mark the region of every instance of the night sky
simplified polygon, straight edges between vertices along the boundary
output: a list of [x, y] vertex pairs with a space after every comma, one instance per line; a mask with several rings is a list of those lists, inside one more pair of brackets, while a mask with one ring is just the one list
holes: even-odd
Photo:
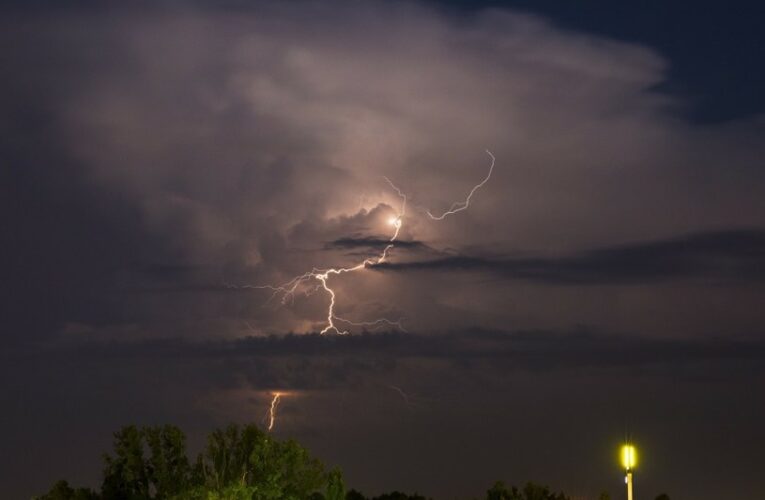
[[[765, 9], [754, 2], [387, 2], [366, 0], [341, 2], [9, 2], [0, 8], [0, 228], [0, 421], [3, 426], [0, 471], [3, 498], [22, 499], [44, 492], [57, 479], [95, 487], [114, 431], [124, 424], [177, 424], [188, 432], [194, 452], [210, 429], [232, 422], [264, 422], [272, 391], [284, 391], [274, 435], [296, 438], [329, 464], [342, 466], [350, 486], [372, 494], [399, 488], [446, 499], [480, 496], [495, 480], [543, 482], [579, 498], [624, 494], [616, 451], [629, 433], [642, 456], [635, 478], [638, 499], [668, 493], [674, 500], [765, 499], [765, 140]], [[327, 323], [328, 295], [320, 289], [305, 289], [284, 302], [261, 285], [279, 285], [313, 268], [352, 266], [383, 251], [401, 201], [384, 176], [406, 194], [408, 203], [398, 240], [384, 263], [328, 279], [337, 296], [336, 315], [360, 322], [389, 317], [405, 329], [349, 327], [350, 335], [318, 334]], [[497, 158], [490, 180], [474, 194], [468, 209], [436, 222], [425, 213], [445, 211], [485, 177], [490, 165], [487, 149]]]

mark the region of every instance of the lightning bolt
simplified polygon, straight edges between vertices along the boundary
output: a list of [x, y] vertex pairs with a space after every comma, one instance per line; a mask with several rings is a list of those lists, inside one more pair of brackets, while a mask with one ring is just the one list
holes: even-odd
[[486, 152], [491, 158], [491, 162], [487, 176], [478, 184], [472, 188], [464, 201], [454, 202], [448, 210], [437, 216], [432, 214], [429, 210], [425, 213], [433, 220], [440, 221], [449, 216], [465, 210], [470, 206], [470, 202], [472, 197], [477, 190], [485, 185], [489, 180], [493, 171], [496, 159], [494, 155], [487, 149]]
[[[320, 331], [321, 335], [331, 332], [341, 335], [349, 334], [348, 330], [342, 329], [337, 326], [336, 322], [353, 326], [379, 328], [386, 326], [392, 326], [406, 332], [402, 324], [403, 318], [395, 321], [383, 317], [372, 321], [356, 322], [337, 316], [335, 310], [337, 299], [336, 293], [329, 283], [330, 277], [363, 270], [370, 266], [383, 263], [388, 259], [390, 252], [394, 247], [402, 227], [407, 205], [407, 196], [387, 177], [382, 177], [396, 193], [401, 200], [401, 206], [397, 214], [389, 219], [389, 223], [394, 229], [388, 243], [377, 257], [365, 259], [354, 266], [324, 269], [314, 268], [310, 271], [295, 277], [287, 282], [277, 286], [269, 285], [258, 286], [252, 285], [237, 286], [233, 285], [225, 285], [231, 288], [243, 288], [269, 290], [273, 292], [268, 301], [280, 296], [282, 304], [293, 301], [296, 293], [301, 290], [305, 290], [305, 294], [309, 295], [319, 290], [323, 290], [329, 297], [329, 302], [326, 319], [326, 326]], [[475, 192], [489, 181], [495, 165], [495, 157], [490, 151], [486, 150], [491, 159], [491, 164], [487, 176], [470, 190], [465, 200], [453, 203], [449, 210], [438, 216], [433, 215], [429, 210], [425, 213], [433, 220], [440, 221], [449, 216], [467, 209]], [[280, 394], [275, 392], [272, 411], [278, 403]], [[317, 282], [312, 286], [308, 285], [312, 281]], [[273, 414], [270, 421], [273, 426]]]
[[279, 392], [275, 392], [271, 395], [273, 395], [268, 414], [269, 419], [268, 428], [267, 426], [268, 431], [272, 431], [275, 423], [276, 417], [276, 411], [281, 398], [283, 394]]
[[426, 403], [432, 403], [438, 401], [437, 399], [430, 398], [408, 393], [404, 391], [401, 387], [391, 384], [387, 384], [384, 386], [399, 395], [405, 404], [407, 408], [412, 409], [418, 408], [421, 404]]
[[333, 319], [353, 326], [362, 327], [369, 327], [373, 329], [380, 329], [387, 325], [388, 326], [394, 327], [404, 332], [408, 332], [403, 325], [404, 318], [394, 321], [384, 318], [379, 319], [372, 321], [355, 322], [336, 316]]
[[401, 199], [401, 207], [397, 214], [389, 219], [389, 223], [394, 229], [388, 243], [377, 257], [365, 259], [356, 265], [351, 267], [320, 269], [315, 268], [281, 285], [275, 286], [268, 285], [262, 286], [245, 285], [240, 287], [227, 285], [236, 288], [242, 288], [265, 289], [273, 292], [270, 300], [280, 295], [283, 305], [289, 300], [294, 300], [294, 295], [312, 280], [319, 281], [316, 285], [308, 288], [307, 295], [321, 289], [329, 295], [330, 301], [327, 312], [327, 324], [319, 333], [323, 335], [331, 331], [341, 335], [349, 334], [348, 330], [338, 328], [335, 322], [356, 326], [379, 328], [386, 326], [394, 326], [404, 331], [402, 324], [403, 318], [396, 321], [385, 318], [381, 318], [373, 321], [355, 322], [335, 315], [336, 297], [336, 292], [330, 287], [328, 282], [331, 276], [360, 271], [371, 265], [379, 264], [385, 262], [398, 237], [403, 224], [403, 218], [406, 212], [407, 196], [387, 178], [383, 177], [388, 184], [393, 188]]
[[388, 388], [395, 392], [399, 394], [404, 401], [407, 406], [410, 406], [411, 404], [409, 397], [400, 387], [393, 385], [387, 385]]

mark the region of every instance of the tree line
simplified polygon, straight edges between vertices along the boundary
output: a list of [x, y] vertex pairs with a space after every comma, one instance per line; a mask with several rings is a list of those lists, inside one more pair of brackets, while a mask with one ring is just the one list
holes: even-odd
[[[101, 489], [74, 488], [65, 480], [57, 481], [49, 491], [33, 500], [430, 500], [416, 493], [411, 495], [396, 491], [370, 498], [355, 489], [347, 490], [341, 470], [337, 468], [328, 469], [295, 440], [278, 440], [251, 424], [242, 427], [235, 425], [213, 431], [208, 437], [204, 450], [192, 461], [187, 455], [185, 434], [174, 425], [147, 427], [127, 426], [114, 433], [112, 454], [104, 454]], [[547, 487], [530, 483], [521, 488], [497, 482], [486, 493], [485, 500], [572, 500], [567, 495], [550, 491]]]

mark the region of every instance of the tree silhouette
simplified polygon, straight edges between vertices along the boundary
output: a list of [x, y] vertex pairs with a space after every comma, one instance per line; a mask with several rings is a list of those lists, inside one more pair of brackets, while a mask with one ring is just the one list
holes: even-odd
[[525, 485], [522, 490], [514, 486], [508, 488], [503, 482], [498, 481], [486, 492], [486, 500], [570, 500], [570, 498], [564, 494], [551, 492], [548, 487], [530, 482]]
[[372, 500], [429, 500], [425, 497], [417, 494], [411, 495], [396, 491], [384, 494], [373, 498]]
[[497, 481], [486, 493], [486, 500], [512, 500], [517, 498], [517, 490], [513, 488], [514, 491], [509, 490], [505, 484], [505, 483], [501, 481]]
[[146, 428], [143, 430], [144, 438], [150, 452], [147, 465], [147, 475], [154, 492], [154, 498], [165, 500], [180, 494], [188, 487], [190, 480], [190, 468], [185, 449], [185, 435], [175, 426], [168, 425], [163, 427]]
[[114, 434], [114, 456], [105, 455], [104, 481], [102, 487], [102, 495], [106, 498], [117, 500], [130, 500], [150, 498], [149, 491], [149, 474], [147, 464], [144, 458], [143, 432], [135, 426], [127, 426]]
[[331, 470], [327, 477], [327, 485], [325, 497], [326, 500], [346, 500], [346, 495], [345, 486], [340, 469], [336, 468]]
[[67, 481], [61, 480], [54, 484], [54, 485], [48, 493], [39, 497], [38, 500], [99, 500], [100, 496], [91, 490], [82, 488], [74, 489], [70, 487]]
[[104, 456], [103, 480], [100, 494], [84, 489], [72, 489], [66, 481], [60, 481], [47, 493], [37, 500], [267, 500], [271, 499], [290, 500], [325, 499], [321, 492], [326, 484], [328, 497], [333, 500], [344, 500], [345, 488], [341, 473], [338, 468], [325, 475], [323, 464], [295, 441], [277, 441], [252, 424], [241, 428], [235, 425], [213, 431], [208, 437], [207, 445], [192, 467], [186, 454], [186, 438], [182, 431], [174, 426], [167, 425], [162, 427], [145, 427], [127, 426], [114, 433], [113, 452]]
[[320, 461], [311, 457], [307, 450], [292, 440], [281, 442], [275, 440], [253, 425], [249, 425], [240, 430], [237, 426], [232, 425], [224, 430], [216, 430], [209, 437], [205, 453], [197, 459], [197, 464], [192, 475], [198, 489], [216, 491], [234, 497], [266, 499], [306, 499], [321, 489], [327, 481], [323, 465]]
[[[206, 445], [191, 465], [186, 450], [186, 437], [180, 429], [171, 425], [155, 427], [126, 426], [114, 433], [112, 454], [104, 454], [103, 479], [100, 492], [82, 488], [74, 489], [64, 480], [56, 482], [50, 491], [34, 500], [427, 500], [425, 496], [394, 491], [369, 498], [354, 489], [347, 492], [341, 469], [335, 468], [326, 473], [323, 464], [294, 440], [278, 441], [254, 425], [239, 426], [233, 425], [209, 433]], [[486, 500], [571, 500], [565, 494], [553, 492], [545, 486], [530, 482], [521, 488], [498, 481], [486, 493]], [[669, 500], [668, 495], [661, 495], [655, 500]], [[599, 500], [608, 500], [608, 494], [602, 494]]]

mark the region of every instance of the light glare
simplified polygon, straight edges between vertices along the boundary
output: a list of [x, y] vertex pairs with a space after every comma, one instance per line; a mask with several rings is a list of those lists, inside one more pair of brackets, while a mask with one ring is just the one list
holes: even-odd
[[624, 468], [628, 471], [632, 469], [636, 466], [637, 458], [636, 450], [633, 445], [627, 444], [622, 447], [621, 454], [622, 464]]

